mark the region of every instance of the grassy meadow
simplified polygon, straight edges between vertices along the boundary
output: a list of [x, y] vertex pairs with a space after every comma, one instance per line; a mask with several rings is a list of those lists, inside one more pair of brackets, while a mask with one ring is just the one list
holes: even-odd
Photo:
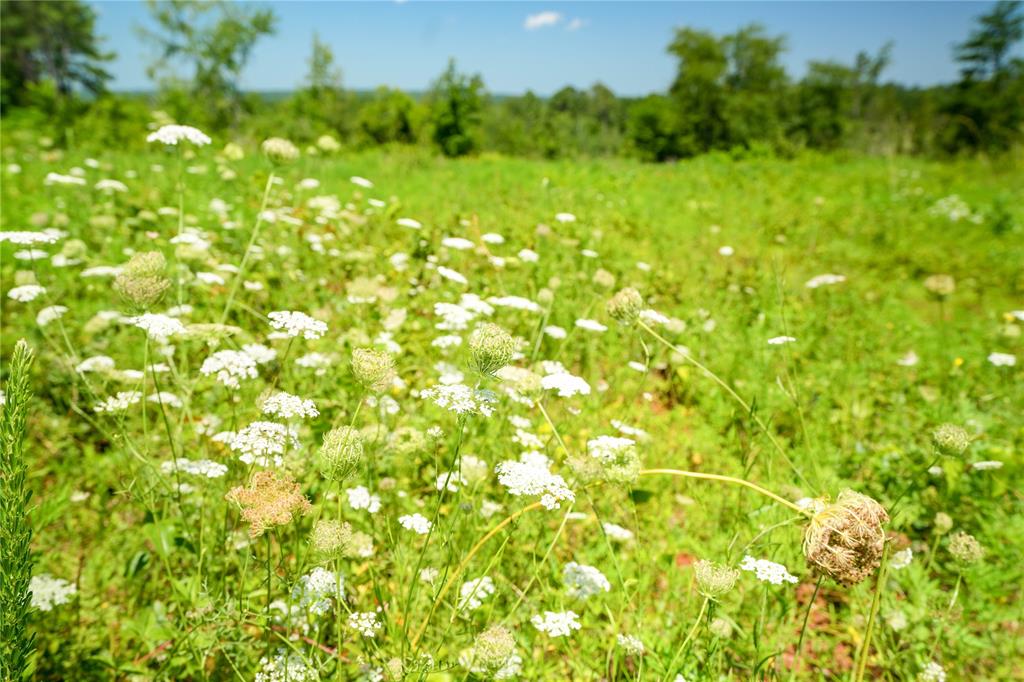
[[[313, 148], [274, 163], [254, 145], [152, 144], [148, 152], [57, 151], [13, 133], [5, 140], [2, 175], [2, 371], [7, 411], [26, 399], [9, 388], [16, 342], [23, 338], [34, 353], [24, 455], [32, 501], [34, 677], [40, 680], [848, 680], [1024, 680], [1022, 503], [1024, 264], [1024, 174], [1013, 160], [956, 162], [808, 155], [789, 160], [711, 155], [660, 166], [626, 160], [532, 161], [489, 156], [449, 161], [421, 151], [327, 152]], [[866, 571], [848, 581], [807, 562], [805, 526], [851, 523], [833, 536]], [[846, 488], [878, 502], [885, 511], [872, 522], [836, 500]]]

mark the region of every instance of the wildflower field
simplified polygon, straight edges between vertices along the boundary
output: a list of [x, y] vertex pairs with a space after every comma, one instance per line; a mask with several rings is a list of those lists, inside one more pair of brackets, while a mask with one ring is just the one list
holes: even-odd
[[491, 157], [445, 161], [424, 151], [341, 152], [330, 144], [300, 149], [283, 140], [236, 144], [175, 125], [154, 133], [147, 152], [53, 150], [31, 136], [5, 135], [2, 174], [2, 555], [3, 660], [8, 672], [25, 660], [38, 680], [720, 680], [1024, 680], [1022, 487], [1024, 323], [1024, 174], [1012, 160], [948, 162], [813, 155], [784, 160], [711, 156], [661, 166], [625, 160], [544, 162]]

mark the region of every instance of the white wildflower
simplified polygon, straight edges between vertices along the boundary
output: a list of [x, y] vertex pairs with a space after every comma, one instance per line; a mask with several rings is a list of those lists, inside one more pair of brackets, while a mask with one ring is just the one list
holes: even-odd
[[572, 611], [558, 612], [546, 611], [541, 615], [535, 615], [531, 617], [531, 622], [536, 629], [552, 637], [558, 637], [569, 636], [573, 631], [581, 628], [577, 614]]

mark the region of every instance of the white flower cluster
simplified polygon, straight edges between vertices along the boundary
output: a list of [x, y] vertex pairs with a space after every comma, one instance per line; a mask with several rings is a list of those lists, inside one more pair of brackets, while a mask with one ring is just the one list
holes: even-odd
[[360, 633], [363, 637], [370, 638], [374, 638], [376, 634], [382, 627], [381, 623], [376, 612], [352, 612], [348, 618], [348, 626]]
[[41, 327], [47, 326], [47, 325], [63, 316], [68, 310], [67, 306], [57, 305], [52, 305], [44, 308], [40, 310], [36, 317], [36, 323]]
[[11, 288], [8, 292], [8, 297], [13, 300], [20, 302], [30, 302], [45, 293], [46, 289], [40, 285], [34, 284], [27, 284]]
[[182, 141], [186, 141], [196, 146], [204, 146], [211, 143], [212, 139], [195, 127], [184, 125], [165, 125], [147, 136], [147, 142], [158, 142], [167, 145], [176, 145]]
[[228, 467], [220, 463], [206, 459], [196, 460], [191, 460], [187, 458], [179, 458], [166, 461], [161, 464], [161, 471], [166, 474], [172, 474], [177, 471], [196, 476], [200, 476], [208, 478], [218, 478], [223, 476], [228, 472]]
[[616, 524], [605, 521], [602, 525], [605, 535], [613, 542], [618, 542], [623, 543], [632, 541], [635, 537], [633, 532], [628, 529]]
[[575, 496], [562, 477], [551, 472], [548, 459], [542, 453], [528, 452], [522, 455], [518, 461], [510, 460], [499, 463], [495, 468], [500, 483], [508, 489], [509, 494], [516, 496], [541, 496], [541, 504], [549, 510], [558, 509], [562, 500], [575, 501]]
[[280, 466], [283, 461], [281, 457], [289, 446], [298, 448], [299, 442], [297, 431], [279, 423], [263, 421], [255, 421], [230, 436], [227, 443], [231, 450], [241, 453], [239, 458], [243, 463], [266, 467], [271, 465]]
[[313, 418], [318, 416], [319, 412], [314, 402], [285, 392], [277, 392], [265, 399], [262, 404], [262, 414], [288, 419], [297, 418]]
[[215, 375], [216, 380], [227, 388], [239, 389], [241, 380], [256, 378], [258, 374], [256, 369], [257, 363], [250, 354], [242, 351], [222, 350], [214, 353], [203, 361], [199, 371], [204, 375]]
[[620, 458], [622, 454], [635, 446], [635, 441], [629, 438], [612, 436], [601, 436], [587, 441], [587, 450], [590, 456], [606, 464], [611, 464], [616, 462]]
[[575, 630], [579, 630], [581, 627], [576, 613], [572, 611], [559, 612], [545, 611], [542, 615], [538, 614], [531, 617], [531, 622], [536, 629], [552, 637], [559, 637], [568, 636]]
[[53, 228], [49, 228], [40, 232], [32, 231], [6, 231], [0, 232], [0, 243], [7, 242], [17, 245], [29, 246], [39, 244], [53, 244], [66, 234]]
[[432, 401], [436, 405], [456, 414], [477, 414], [487, 417], [491, 416], [494, 410], [493, 405], [497, 400], [490, 392], [474, 389], [462, 384], [439, 384], [423, 391], [421, 397]]
[[805, 283], [806, 288], [816, 289], [822, 286], [834, 285], [846, 281], [846, 277], [843, 275], [828, 273], [814, 276]]
[[627, 654], [637, 656], [643, 655], [645, 652], [645, 647], [642, 641], [638, 637], [631, 635], [618, 634], [616, 637], [617, 644], [625, 650]]
[[1015, 355], [999, 352], [993, 352], [988, 355], [987, 359], [993, 366], [1000, 367], [1012, 367], [1016, 365], [1016, 359]]
[[28, 589], [31, 593], [31, 607], [44, 611], [51, 611], [53, 607], [67, 603], [77, 591], [77, 586], [63, 579], [56, 578], [49, 574], [42, 574], [31, 577]]
[[541, 386], [547, 390], [556, 390], [559, 397], [572, 397], [576, 395], [589, 395], [591, 391], [591, 387], [585, 380], [566, 371], [546, 375], [541, 380]]
[[317, 567], [307, 574], [301, 577], [292, 591], [291, 598], [300, 608], [315, 616], [323, 615], [330, 612], [333, 603], [332, 597], [344, 596], [344, 577], [321, 567]]
[[142, 400], [142, 394], [137, 391], [122, 391], [113, 396], [107, 398], [94, 406], [94, 411], [98, 413], [106, 413], [121, 412]]
[[284, 332], [287, 336], [292, 338], [300, 336], [308, 340], [320, 339], [328, 330], [327, 324], [304, 313], [295, 311], [273, 311], [268, 314], [271, 327], [276, 330]]
[[739, 566], [742, 570], [754, 572], [759, 581], [766, 582], [777, 585], [787, 582], [794, 584], [798, 582], [798, 578], [790, 574], [784, 565], [766, 560], [760, 559], [756, 560], [747, 554], [743, 559]]
[[365, 510], [372, 514], [378, 512], [381, 506], [380, 496], [371, 494], [369, 490], [363, 486], [358, 486], [347, 490], [346, 491], [349, 506], [354, 510]]
[[161, 344], [166, 344], [171, 336], [184, 333], [186, 329], [179, 319], [163, 314], [147, 313], [138, 316], [127, 318], [126, 322], [143, 330], [151, 340]]
[[430, 530], [432, 525], [430, 521], [419, 513], [409, 515], [400, 516], [398, 520], [400, 525], [404, 528], [420, 535], [426, 535]]
[[296, 654], [288, 653], [279, 653], [273, 658], [260, 658], [261, 670], [255, 674], [255, 682], [316, 682], [320, 678], [316, 670], [307, 666], [302, 657]]
[[602, 592], [609, 592], [611, 588], [609, 581], [601, 571], [593, 566], [583, 565], [573, 562], [568, 562], [563, 569], [563, 582], [570, 597], [580, 599], [585, 599]]
[[938, 663], [934, 661], [929, 661], [922, 669], [917, 678], [921, 682], [946, 682], [947, 675], [943, 667]]
[[481, 606], [484, 600], [495, 592], [496, 588], [492, 578], [488, 576], [484, 576], [479, 578], [467, 581], [460, 587], [460, 594], [458, 602], [458, 609], [461, 610], [465, 609], [471, 611], [475, 610]]

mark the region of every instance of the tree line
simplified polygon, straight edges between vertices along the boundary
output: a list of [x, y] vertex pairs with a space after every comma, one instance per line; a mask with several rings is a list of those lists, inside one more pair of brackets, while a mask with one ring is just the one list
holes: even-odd
[[883, 81], [891, 59], [891, 43], [874, 53], [861, 52], [852, 63], [813, 60], [802, 78], [795, 79], [781, 66], [787, 40], [754, 23], [724, 35], [686, 27], [677, 29], [667, 51], [677, 60], [677, 72], [667, 91], [640, 98], [619, 97], [600, 82], [585, 90], [567, 86], [549, 97], [489, 95], [481, 76], [460, 71], [453, 61], [422, 95], [384, 87], [370, 93], [347, 90], [330, 47], [314, 34], [305, 81], [296, 91], [277, 98], [243, 91], [237, 83], [257, 43], [276, 30], [274, 11], [249, 4], [179, 0], [149, 3], [155, 29], [140, 30], [157, 51], [147, 71], [157, 90], [140, 96], [107, 91], [110, 75], [104, 67], [114, 56], [102, 49], [92, 8], [78, 0], [1, 0], [0, 104], [6, 121], [52, 128], [57, 140], [88, 139], [100, 144], [133, 145], [158, 109], [171, 119], [238, 136], [287, 136], [299, 142], [312, 142], [327, 134], [347, 146], [430, 145], [449, 157], [488, 151], [533, 157], [632, 156], [651, 161], [666, 161], [714, 151], [742, 154], [792, 154], [804, 149], [847, 149], [880, 154], [998, 153], [1019, 144], [1024, 134], [1024, 60], [1013, 56], [1014, 46], [1024, 38], [1024, 13], [1019, 2], [1002, 0], [978, 18], [964, 41], [953, 48], [961, 72], [957, 83], [918, 89]]

